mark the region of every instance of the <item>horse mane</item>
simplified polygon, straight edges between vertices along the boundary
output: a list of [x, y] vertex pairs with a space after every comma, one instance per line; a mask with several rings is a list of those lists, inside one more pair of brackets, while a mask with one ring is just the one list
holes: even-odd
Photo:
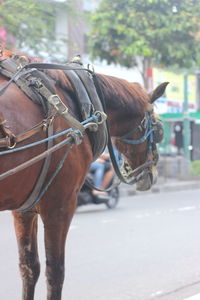
[[108, 109], [117, 110], [122, 110], [128, 114], [130, 114], [133, 116], [138, 116], [143, 115], [146, 111], [149, 98], [148, 95], [139, 83], [131, 82], [131, 83], [123, 79], [117, 78], [112, 76], [97, 74], [98, 81], [101, 88], [104, 94], [106, 101], [106, 105]]
[[[126, 114], [130, 114], [133, 116], [139, 116], [144, 115], [146, 111], [149, 98], [148, 95], [139, 83], [131, 83], [123, 79], [118, 78], [111, 76], [100, 74], [96, 74], [99, 85], [103, 93], [104, 97], [106, 101], [106, 105], [107, 109], [116, 110], [123, 110]], [[62, 71], [48, 70], [46, 72], [50, 77], [54, 79], [61, 88], [69, 92], [73, 92], [73, 89], [71, 83]]]
[[60, 89], [66, 90], [71, 93], [74, 93], [74, 90], [70, 81], [63, 71], [59, 70], [44, 70], [44, 73], [51, 78], [56, 82], [56, 86], [62, 88]]

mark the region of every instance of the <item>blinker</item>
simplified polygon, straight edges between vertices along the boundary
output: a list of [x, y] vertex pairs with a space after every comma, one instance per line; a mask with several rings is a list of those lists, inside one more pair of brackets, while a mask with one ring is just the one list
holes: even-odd
[[160, 143], [163, 139], [164, 135], [164, 131], [163, 126], [161, 121], [157, 120], [156, 119], [156, 123], [153, 126], [154, 132], [153, 130], [154, 138], [154, 142], [156, 143]]

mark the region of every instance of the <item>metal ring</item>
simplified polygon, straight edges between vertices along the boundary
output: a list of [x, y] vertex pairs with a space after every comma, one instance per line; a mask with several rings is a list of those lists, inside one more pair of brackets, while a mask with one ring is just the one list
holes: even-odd
[[93, 75], [95, 72], [93, 64], [89, 63], [87, 64], [87, 68]]
[[101, 124], [107, 119], [107, 115], [103, 112], [99, 111], [95, 111], [94, 115], [97, 116], [98, 119], [97, 124]]
[[[9, 149], [13, 149], [14, 147], [15, 149], [16, 143], [17, 145], [16, 138], [13, 134], [13, 136], [8, 137], [9, 141], [9, 146], [6, 147]], [[11, 142], [13, 139], [13, 144], [11, 144]]]
[[84, 125], [85, 130], [86, 129], [89, 129], [87, 128], [92, 129], [92, 131], [97, 131], [98, 129], [98, 124], [94, 122], [90, 122]]

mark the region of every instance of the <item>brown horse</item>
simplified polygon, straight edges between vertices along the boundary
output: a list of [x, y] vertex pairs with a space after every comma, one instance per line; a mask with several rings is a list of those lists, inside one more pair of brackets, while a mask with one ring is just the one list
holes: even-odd
[[[19, 251], [19, 264], [23, 285], [23, 300], [29, 300], [34, 299], [34, 289], [40, 273], [40, 266], [37, 247], [37, 230], [38, 214], [44, 223], [46, 256], [47, 300], [60, 300], [64, 276], [64, 265], [65, 243], [68, 230], [77, 205], [77, 196], [84, 181], [85, 176], [93, 159], [91, 142], [86, 131], [79, 145], [70, 146], [66, 145], [53, 153], [45, 180], [44, 186], [54, 172], [61, 160], [66, 149], [70, 149], [67, 158], [63, 163], [62, 167], [44, 194], [40, 202], [26, 212], [16, 212], [22, 205], [33, 190], [41, 171], [44, 160], [39, 160], [27, 167], [0, 180], [0, 210], [12, 210]], [[148, 138], [143, 139], [145, 131], [145, 117], [147, 113], [153, 116], [152, 103], [163, 94], [166, 84], [160, 85], [150, 96], [137, 84], [113, 77], [97, 74], [95, 78], [104, 97], [107, 113], [107, 120], [111, 135], [119, 152], [123, 153], [126, 159], [125, 169], [129, 165], [133, 170], [147, 161], [147, 156], [154, 163], [146, 166], [148, 170], [138, 183], [138, 188], [142, 190], [150, 188], [155, 179], [155, 165], [157, 161], [157, 154], [156, 149], [148, 149], [149, 145]], [[36, 127], [44, 118], [41, 107], [33, 102], [13, 81], [0, 97], [0, 144], [4, 141], [2, 151], [6, 151], [5, 141], [9, 141], [8, 148], [12, 149], [38, 141], [46, 137], [46, 127]], [[80, 118], [79, 109], [75, 103], [76, 95], [72, 84], [63, 71], [45, 71], [53, 83], [56, 92], [68, 108], [73, 116]], [[8, 171], [34, 158], [46, 150], [45, 144], [41, 144], [34, 147], [17, 152], [4, 154], [0, 158], [0, 173], [4, 174]], [[63, 118], [56, 114], [51, 120], [54, 130], [54, 134], [71, 127]], [[0, 88], [8, 82], [8, 78], [0, 74]], [[54, 139], [54, 145], [64, 140], [67, 136], [61, 136]], [[130, 144], [127, 140], [141, 140], [140, 143]], [[15, 137], [20, 141], [15, 144]], [[20, 140], [21, 136], [25, 137], [27, 132], [27, 137]], [[33, 133], [34, 127], [38, 129]]]

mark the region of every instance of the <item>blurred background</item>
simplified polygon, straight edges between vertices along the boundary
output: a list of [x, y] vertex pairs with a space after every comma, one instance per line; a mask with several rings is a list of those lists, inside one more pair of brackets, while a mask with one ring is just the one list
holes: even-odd
[[161, 157], [159, 165], [159, 174], [164, 178], [195, 179], [200, 175], [200, 57], [200, 2], [193, 0], [115, 0], [111, 1], [103, 0], [44, 0], [40, 1], [34, 0], [0, 0], [0, 44], [8, 49], [20, 51], [34, 57], [41, 57], [46, 61], [56, 61], [65, 62], [75, 55], [80, 54], [84, 63], [93, 62], [95, 71], [123, 78], [127, 80], [140, 82], [149, 92], [162, 81], [170, 81], [169, 85], [164, 96], [157, 101], [156, 110], [164, 123], [165, 135], [163, 142], [159, 146]]
[[[200, 180], [200, 0], [194, 0], [21, 0], [0, 0], [0, 47], [27, 54], [34, 58], [40, 57], [45, 61], [66, 62], [76, 55], [81, 55], [84, 64], [93, 63], [95, 71], [137, 82], [144, 86], [149, 92], [164, 80], [170, 82], [163, 97], [156, 102], [156, 110], [163, 122], [165, 135], [163, 141], [159, 146], [160, 158], [158, 167], [159, 171], [158, 183], [149, 191], [141, 193], [122, 185], [120, 192], [120, 202], [115, 210], [107, 209], [105, 205], [82, 207], [78, 208], [70, 229], [68, 240], [67, 278], [63, 291], [65, 299], [80, 300], [104, 299], [115, 300], [150, 300], [154, 299], [171, 300], [187, 300], [200, 299], [200, 241], [199, 237], [200, 219], [200, 206], [199, 202]], [[17, 263], [17, 249], [10, 212], [1, 212], [1, 232], [0, 263], [2, 268], [0, 298], [8, 300], [19, 299], [20, 278]], [[45, 280], [44, 276], [45, 260], [42, 223], [39, 223], [39, 244], [42, 266], [42, 277], [36, 291], [36, 300], [45, 299]], [[195, 298], [186, 298], [196, 294]]]

